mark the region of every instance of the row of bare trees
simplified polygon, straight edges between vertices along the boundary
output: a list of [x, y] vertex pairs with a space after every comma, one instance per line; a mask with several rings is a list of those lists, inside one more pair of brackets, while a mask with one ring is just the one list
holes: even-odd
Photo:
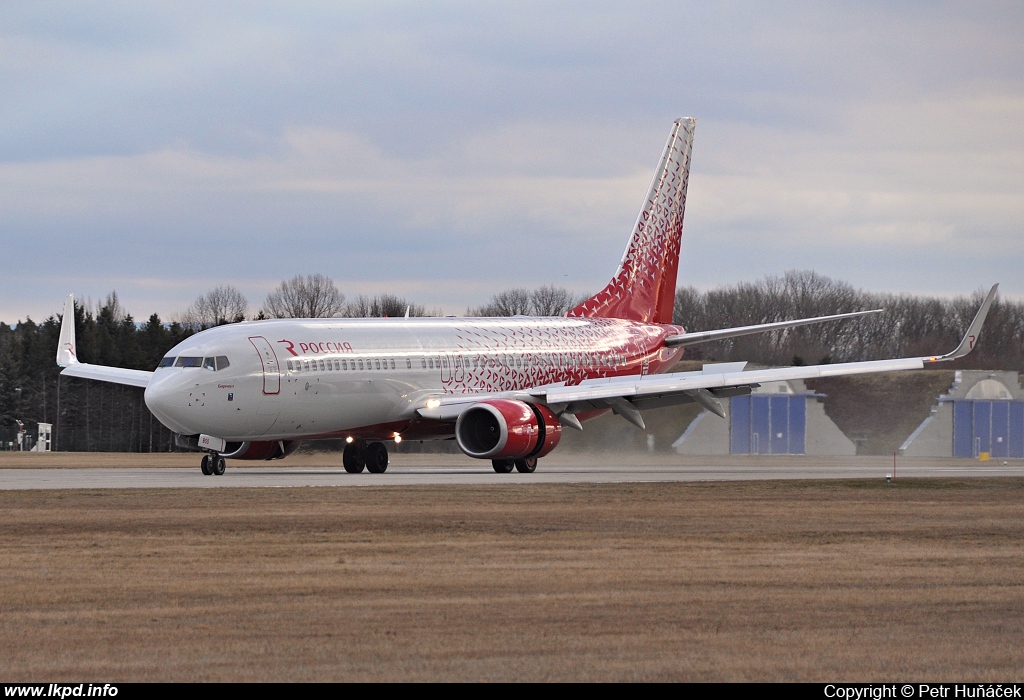
[[533, 290], [522, 288], [509, 289], [493, 295], [488, 303], [480, 307], [467, 310], [467, 316], [484, 317], [499, 317], [520, 315], [529, 316], [562, 316], [590, 296], [575, 294], [564, 288], [546, 285]]
[[[254, 315], [253, 319], [280, 318], [388, 317], [404, 316], [407, 312], [411, 316], [424, 316], [428, 314], [424, 307], [392, 294], [382, 294], [371, 297], [360, 295], [350, 302], [330, 277], [320, 274], [296, 276], [279, 284], [267, 297], [261, 309]], [[185, 326], [196, 329], [243, 321], [248, 315], [248, 301], [238, 289], [229, 285], [222, 285], [197, 298], [181, 316], [179, 321]]]
[[[279, 284], [267, 297], [263, 305], [252, 318], [320, 318], [343, 317], [357, 318], [386, 317], [441, 315], [440, 310], [428, 313], [425, 307], [393, 294], [381, 294], [370, 297], [361, 295], [349, 301], [330, 277], [320, 274], [296, 276]], [[468, 316], [560, 316], [586, 299], [587, 295], [575, 294], [564, 288], [547, 285], [536, 289], [516, 288], [497, 293], [483, 306], [467, 310]], [[248, 303], [244, 295], [235, 287], [224, 285], [215, 288], [197, 298], [179, 318], [183, 326], [196, 329], [246, 320], [248, 312]]]
[[[957, 345], [981, 303], [985, 291], [949, 299], [933, 297], [871, 293], [857, 290], [847, 283], [809, 271], [793, 271], [780, 276], [765, 277], [759, 281], [704, 291], [689, 287], [677, 291], [673, 320], [691, 332], [880, 308], [884, 312], [846, 321], [825, 323], [693, 346], [688, 351], [688, 357], [720, 361], [745, 360], [767, 365], [812, 364], [822, 362], [844, 362], [945, 353]], [[991, 368], [1024, 370], [1024, 303], [997, 299], [990, 312], [976, 351], [956, 364], [956, 368]]]

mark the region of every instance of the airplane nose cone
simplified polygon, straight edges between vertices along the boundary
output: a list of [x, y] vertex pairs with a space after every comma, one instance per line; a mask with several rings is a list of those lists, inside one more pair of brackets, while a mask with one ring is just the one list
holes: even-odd
[[182, 377], [182, 372], [173, 370], [155, 375], [146, 388], [144, 398], [147, 407], [160, 422], [172, 431], [182, 434], [189, 435], [201, 432], [197, 426], [191, 425], [188, 399], [187, 380]]

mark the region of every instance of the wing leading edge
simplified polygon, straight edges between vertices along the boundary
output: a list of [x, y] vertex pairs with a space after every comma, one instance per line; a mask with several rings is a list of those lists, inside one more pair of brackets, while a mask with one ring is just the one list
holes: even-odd
[[74, 297], [70, 294], [66, 300], [61, 325], [56, 358], [57, 364], [63, 368], [61, 375], [145, 388], [148, 384], [153, 373], [148, 371], [136, 370], [81, 363], [77, 358], [75, 330]]

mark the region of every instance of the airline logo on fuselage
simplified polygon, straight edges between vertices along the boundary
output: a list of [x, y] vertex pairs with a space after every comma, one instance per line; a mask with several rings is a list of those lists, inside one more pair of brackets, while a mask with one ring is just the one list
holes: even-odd
[[294, 356], [313, 354], [340, 354], [353, 353], [354, 351], [349, 342], [324, 341], [302, 342], [296, 343], [286, 339], [277, 340], [277, 342], [285, 345], [285, 349]]

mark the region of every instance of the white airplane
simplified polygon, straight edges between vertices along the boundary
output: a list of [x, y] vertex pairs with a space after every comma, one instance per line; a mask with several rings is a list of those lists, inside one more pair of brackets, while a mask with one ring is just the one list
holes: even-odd
[[724, 418], [720, 398], [748, 393], [761, 382], [913, 369], [967, 355], [975, 343], [998, 286], [992, 287], [958, 348], [941, 356], [743, 371], [746, 363], [705, 364], [701, 371], [662, 374], [678, 362], [686, 345], [868, 314], [876, 310], [694, 333], [671, 323], [695, 119], [676, 119], [653, 181], [615, 275], [603, 290], [561, 317], [262, 320], [226, 325], [199, 332], [175, 346], [151, 372], [80, 363], [76, 358], [73, 295], [66, 299], [57, 354], [63, 375], [143, 387], [148, 409], [177, 436], [177, 444], [202, 451], [202, 473], [223, 475], [226, 458], [254, 460], [278, 459], [293, 453], [303, 439], [346, 439], [342, 463], [348, 472], [385, 472], [389, 462], [385, 441], [454, 439], [466, 455], [491, 461], [495, 472], [534, 472], [538, 460], [558, 446], [563, 425], [582, 430], [581, 421], [610, 410], [643, 429], [642, 409], [693, 401]]

